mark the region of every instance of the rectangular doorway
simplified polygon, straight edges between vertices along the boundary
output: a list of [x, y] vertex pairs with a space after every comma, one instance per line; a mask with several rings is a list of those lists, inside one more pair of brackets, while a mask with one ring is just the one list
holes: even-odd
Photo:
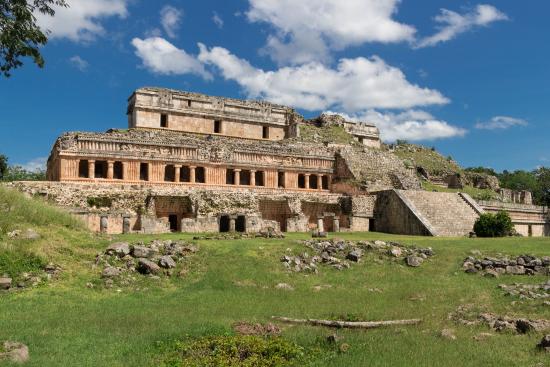
[[177, 232], [178, 230], [178, 216], [174, 214], [170, 214], [168, 217], [168, 219], [170, 227], [170, 231], [173, 232]]

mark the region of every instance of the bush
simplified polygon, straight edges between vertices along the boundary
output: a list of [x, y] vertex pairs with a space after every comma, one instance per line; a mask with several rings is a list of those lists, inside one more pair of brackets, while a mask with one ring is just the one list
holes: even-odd
[[511, 219], [508, 213], [503, 211], [501, 211], [496, 214], [489, 213], [481, 214], [474, 224], [474, 231], [478, 237], [502, 237], [511, 235], [513, 233], [514, 229]]
[[296, 366], [304, 363], [304, 353], [303, 348], [280, 337], [240, 336], [215, 336], [211, 337], [205, 337], [187, 342], [177, 342], [173, 351], [160, 365], [165, 366], [199, 366], [250, 367], [272, 367]]

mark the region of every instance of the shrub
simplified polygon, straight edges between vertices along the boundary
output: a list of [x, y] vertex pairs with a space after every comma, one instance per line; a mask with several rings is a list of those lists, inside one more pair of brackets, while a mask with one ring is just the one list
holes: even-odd
[[205, 337], [187, 342], [177, 342], [172, 353], [162, 361], [162, 366], [195, 366], [200, 367], [204, 366], [245, 367], [272, 367], [296, 366], [304, 362], [304, 353], [303, 348], [280, 337], [240, 336], [215, 336], [211, 337]]
[[88, 197], [87, 199], [87, 203], [90, 207], [103, 208], [109, 208], [112, 206], [112, 202], [111, 198], [107, 197]]
[[501, 211], [496, 214], [488, 213], [481, 214], [474, 224], [474, 231], [478, 237], [501, 237], [508, 236], [512, 234], [514, 229], [511, 219], [508, 213], [503, 211]]

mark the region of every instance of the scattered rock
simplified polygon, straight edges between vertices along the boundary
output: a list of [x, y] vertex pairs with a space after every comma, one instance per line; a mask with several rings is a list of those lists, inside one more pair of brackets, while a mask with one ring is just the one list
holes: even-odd
[[160, 268], [157, 264], [150, 260], [143, 258], [139, 258], [138, 261], [136, 268], [137, 271], [143, 274], [151, 274], [155, 275], [159, 273], [160, 272]]
[[113, 267], [109, 266], [110, 267], [106, 267], [102, 272], [101, 277], [104, 278], [111, 278], [119, 276], [121, 272], [118, 268]]
[[550, 352], [550, 335], [545, 335], [541, 340], [539, 344], [537, 344], [537, 348], [542, 349], [540, 350], [545, 350], [546, 352]]
[[393, 247], [389, 250], [389, 254], [394, 257], [400, 257], [402, 256], [402, 252], [401, 248], [397, 247]]
[[0, 290], [7, 290], [11, 288], [12, 284], [12, 278], [5, 277], [1, 277], [0, 280]]
[[233, 325], [233, 329], [237, 334], [242, 335], [247, 335], [270, 336], [275, 336], [280, 335], [281, 331], [277, 325], [271, 323], [263, 324], [258, 323], [254, 324], [246, 322], [238, 322]]
[[359, 262], [360, 258], [361, 260], [362, 253], [360, 250], [356, 249], [348, 253], [347, 257], [346, 255], [346, 259], [347, 259], [354, 262]]
[[125, 256], [130, 254], [130, 246], [128, 243], [124, 242], [119, 242], [111, 244], [106, 250], [105, 253], [108, 255], [116, 255], [121, 258], [125, 257]]
[[21, 230], [15, 230], [7, 233], [8, 238], [12, 239], [16, 238], [21, 235]]
[[[463, 262], [463, 269], [468, 273], [474, 273], [482, 271], [483, 275], [490, 273], [488, 276], [508, 274], [513, 275], [533, 275], [537, 274], [542, 275], [550, 275], [550, 257], [545, 257], [539, 258], [529, 255], [521, 255], [514, 258], [506, 256], [498, 257], [491, 257], [477, 258], [469, 255]], [[477, 269], [475, 271], [471, 269]]]
[[493, 269], [486, 269], [484, 275], [486, 277], [490, 277], [495, 278], [499, 277], [499, 273]]
[[416, 256], [409, 256], [406, 258], [406, 262], [408, 266], [415, 267], [419, 267], [423, 262], [424, 261], [423, 258]]
[[332, 334], [328, 336], [327, 335], [326, 342], [330, 344], [336, 344], [341, 340], [344, 338], [336, 334]]
[[132, 250], [131, 252], [133, 257], [138, 258], [148, 258], [150, 255], [152, 251], [151, 248], [143, 246], [138, 245], [134, 245], [133, 247], [132, 245]]
[[490, 333], [483, 332], [478, 334], [473, 337], [474, 340], [479, 341], [485, 340], [489, 338], [494, 336], [494, 334]]
[[29, 352], [28, 347], [24, 344], [18, 342], [6, 341], [3, 344], [3, 350], [5, 351], [0, 353], [0, 360], [7, 360], [13, 363], [21, 364], [27, 362], [29, 359]]
[[454, 330], [450, 329], [443, 329], [440, 334], [441, 337], [448, 340], [456, 340], [456, 337], [454, 333]]
[[36, 240], [41, 238], [41, 237], [35, 230], [31, 229], [27, 229], [21, 234], [21, 238], [25, 240]]
[[277, 289], [285, 290], [289, 291], [293, 291], [295, 289], [292, 286], [286, 283], [279, 283], [274, 287]]
[[168, 269], [176, 267], [176, 263], [170, 255], [164, 255], [166, 256], [162, 256], [159, 261], [159, 265], [164, 268]]

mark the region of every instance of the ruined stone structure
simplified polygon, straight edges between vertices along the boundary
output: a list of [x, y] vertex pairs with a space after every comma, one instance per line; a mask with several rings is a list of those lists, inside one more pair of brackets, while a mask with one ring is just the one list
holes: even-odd
[[393, 233], [429, 235], [467, 235], [481, 210], [468, 195], [421, 192], [416, 170], [407, 166], [394, 154], [381, 146], [378, 129], [373, 125], [349, 122], [339, 116], [325, 114], [307, 121], [291, 108], [265, 102], [230, 99], [158, 88], [142, 88], [135, 91], [128, 100], [128, 130], [111, 129], [104, 133], [82, 132], [65, 133], [55, 141], [48, 161], [46, 182], [19, 182], [12, 184], [18, 189], [31, 195], [44, 197], [83, 219], [91, 230], [112, 234], [133, 232], [158, 233], [171, 231], [192, 232], [256, 232], [266, 230], [297, 232], [311, 231], [367, 231], [373, 229]]

